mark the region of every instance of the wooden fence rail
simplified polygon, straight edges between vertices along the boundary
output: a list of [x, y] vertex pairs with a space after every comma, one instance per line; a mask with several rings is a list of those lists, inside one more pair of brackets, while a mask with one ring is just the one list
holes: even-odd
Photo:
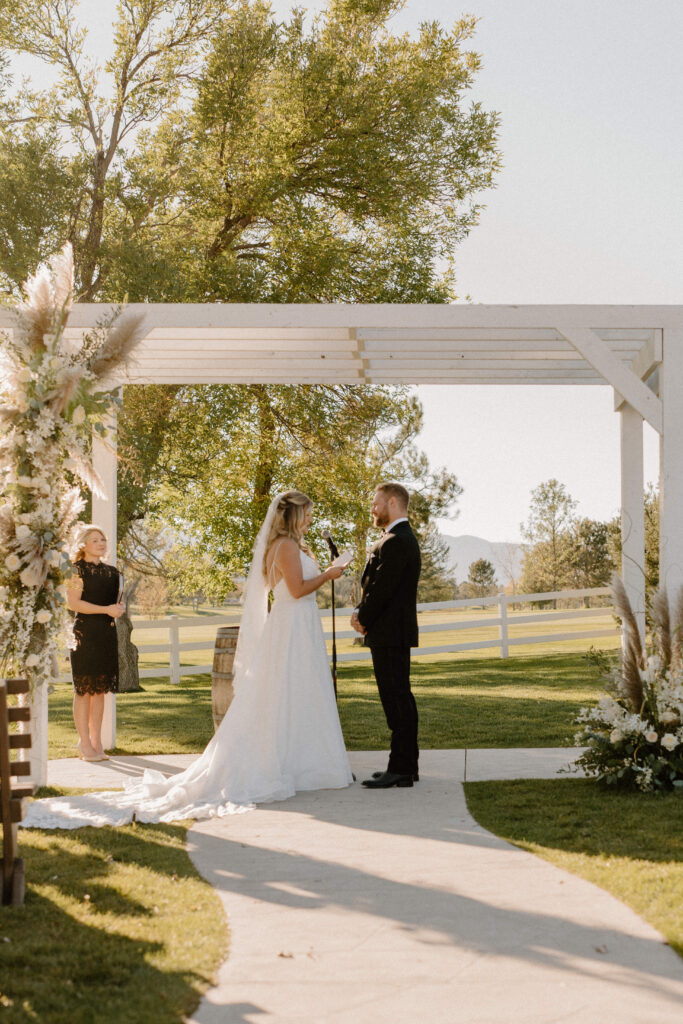
[[[604, 616], [609, 607], [591, 607], [547, 610], [526, 614], [511, 614], [511, 609], [527, 604], [611, 597], [610, 588], [586, 588], [544, 593], [502, 595], [418, 604], [418, 612], [456, 611], [474, 608], [497, 610], [497, 614], [475, 619], [420, 624], [421, 637], [436, 633], [496, 627], [497, 635], [487, 639], [439, 645], [425, 645], [413, 650], [414, 657], [432, 654], [455, 653], [472, 650], [498, 649], [502, 658], [508, 658], [511, 646], [541, 643], [553, 643], [573, 639], [588, 639], [617, 636], [617, 627], [566, 632], [555, 631], [538, 635], [510, 636], [510, 630], [520, 625], [585, 620], [588, 627], [591, 619]], [[171, 616], [158, 620], [135, 620], [134, 632], [156, 629], [167, 630], [170, 638], [164, 643], [135, 643], [141, 653], [168, 654], [169, 666], [140, 669], [140, 678], [168, 676], [172, 683], [179, 684], [181, 676], [210, 673], [212, 664], [181, 665], [181, 654], [185, 651], [214, 650], [215, 639], [180, 642], [180, 630], [186, 630], [240, 624], [240, 611], [225, 615], [206, 617], [187, 617]], [[367, 661], [372, 656], [366, 647], [338, 653], [338, 662]], [[336, 631], [338, 640], [355, 638], [359, 635], [349, 628]], [[351, 615], [352, 608], [336, 609], [338, 620]], [[331, 609], [322, 609], [323, 622], [331, 616]]]

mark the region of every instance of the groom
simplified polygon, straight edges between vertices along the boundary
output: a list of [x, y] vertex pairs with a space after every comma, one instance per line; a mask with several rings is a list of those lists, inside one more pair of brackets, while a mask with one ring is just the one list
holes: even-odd
[[374, 525], [383, 528], [382, 537], [372, 550], [361, 580], [362, 598], [351, 619], [351, 626], [364, 636], [371, 650], [374, 672], [387, 722], [392, 734], [388, 769], [362, 782], [368, 788], [411, 787], [418, 778], [417, 708], [410, 686], [410, 651], [418, 642], [416, 599], [421, 563], [419, 546], [408, 520], [409, 493], [400, 483], [384, 483], [377, 487], [371, 509]]

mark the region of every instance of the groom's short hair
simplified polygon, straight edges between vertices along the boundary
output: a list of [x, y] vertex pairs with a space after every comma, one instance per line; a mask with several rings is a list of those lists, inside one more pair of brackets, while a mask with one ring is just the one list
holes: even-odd
[[402, 484], [395, 482], [388, 482], [377, 485], [376, 491], [380, 492], [387, 497], [395, 497], [407, 510], [409, 506], [410, 496], [408, 490]]

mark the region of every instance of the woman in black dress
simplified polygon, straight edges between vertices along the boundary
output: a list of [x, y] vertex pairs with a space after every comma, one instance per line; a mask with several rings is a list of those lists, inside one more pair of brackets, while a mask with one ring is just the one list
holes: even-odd
[[118, 688], [118, 661], [117, 632], [114, 620], [123, 614], [126, 606], [118, 603], [119, 585], [119, 574], [116, 568], [103, 562], [107, 549], [107, 538], [97, 526], [89, 526], [82, 532], [73, 561], [75, 572], [67, 584], [67, 605], [75, 614], [74, 631], [77, 647], [70, 653], [74, 690], [73, 715], [79, 737], [78, 746], [79, 756], [86, 761], [106, 760], [101, 737], [105, 693], [116, 693]]

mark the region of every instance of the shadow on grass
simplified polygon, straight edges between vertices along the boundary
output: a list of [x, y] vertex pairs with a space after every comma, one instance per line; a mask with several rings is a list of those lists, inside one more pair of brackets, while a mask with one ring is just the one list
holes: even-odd
[[[78, 829], [69, 833], [21, 832], [20, 843], [26, 867], [27, 890], [23, 908], [3, 908], [2, 935], [9, 941], [3, 942], [2, 1019], [15, 1024], [32, 1021], [69, 1024], [160, 1024], [183, 1020], [196, 1007], [210, 977], [188, 957], [176, 956], [173, 949], [191, 939], [190, 929], [178, 940], [173, 908], [165, 906], [172, 894], [180, 896], [186, 880], [193, 888], [190, 901], [197, 902], [196, 889], [199, 884], [213, 902], [214, 896], [200, 880], [184, 849], [185, 829], [179, 826], [142, 826], [124, 829]], [[188, 907], [178, 898], [179, 929], [188, 928]]]

